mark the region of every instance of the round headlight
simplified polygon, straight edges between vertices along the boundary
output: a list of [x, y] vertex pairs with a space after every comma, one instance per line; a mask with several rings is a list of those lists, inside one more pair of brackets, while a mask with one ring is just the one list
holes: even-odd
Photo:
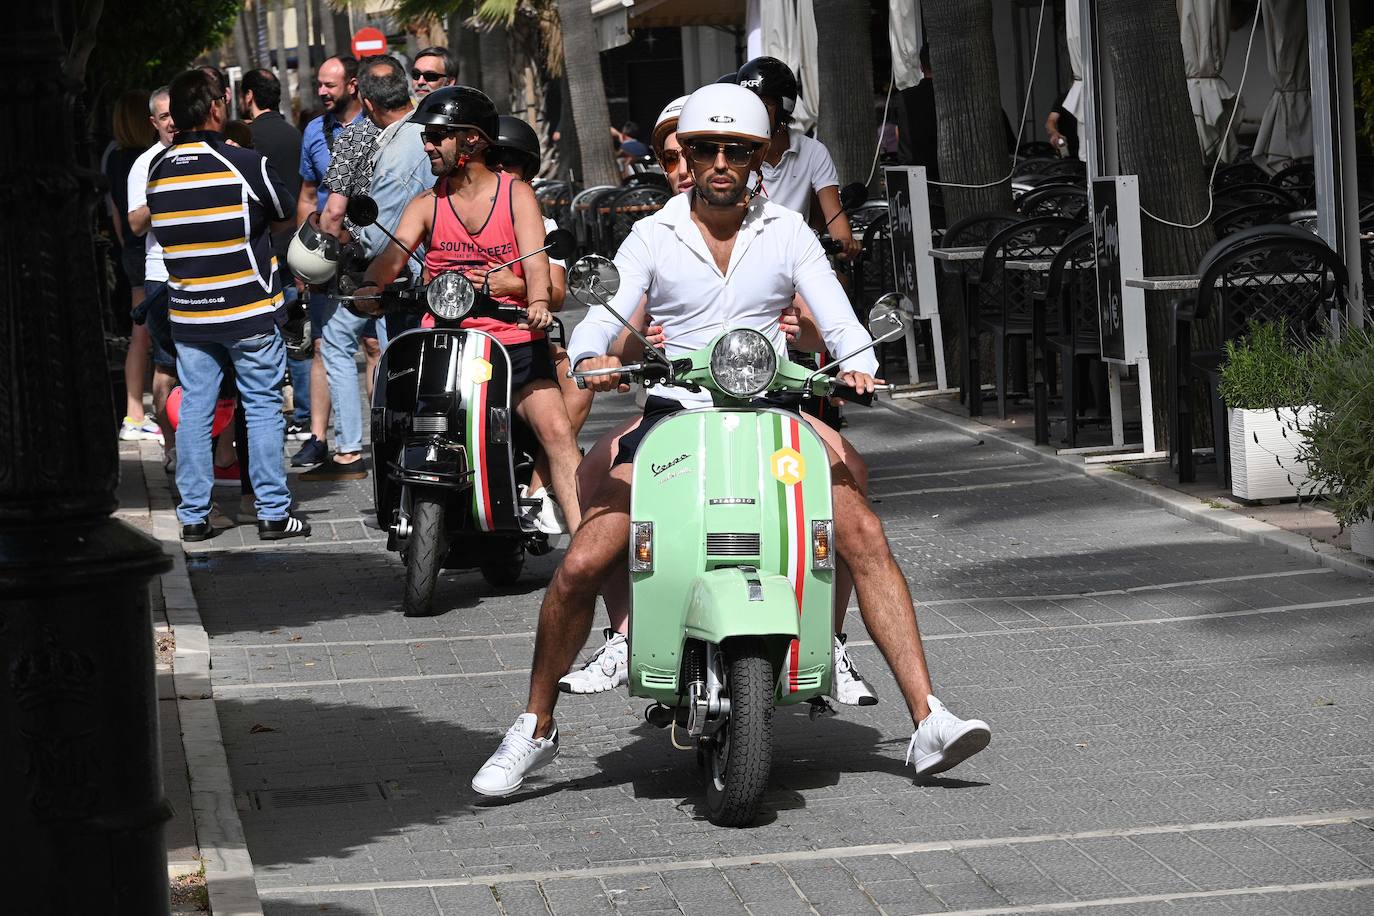
[[738, 329], [729, 332], [719, 339], [711, 353], [710, 370], [718, 387], [727, 394], [739, 398], [751, 397], [765, 390], [773, 380], [777, 370], [777, 354], [768, 338], [753, 329]]
[[471, 284], [461, 273], [449, 272], [436, 276], [428, 286], [426, 293], [428, 307], [437, 317], [447, 321], [455, 321], [464, 317], [472, 308], [476, 292]]

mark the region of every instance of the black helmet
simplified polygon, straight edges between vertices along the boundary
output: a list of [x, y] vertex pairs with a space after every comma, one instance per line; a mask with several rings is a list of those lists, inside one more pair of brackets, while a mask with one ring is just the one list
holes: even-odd
[[491, 146], [496, 148], [513, 151], [522, 154], [527, 159], [526, 170], [537, 169], [541, 160], [540, 143], [537, 135], [533, 128], [522, 119], [502, 114], [499, 118], [498, 135]]
[[790, 67], [778, 58], [763, 56], [749, 61], [740, 68], [737, 75], [738, 84], [754, 92], [762, 98], [767, 97], [778, 99], [784, 113], [792, 114], [799, 92], [798, 82]]
[[465, 86], [449, 86], [431, 92], [424, 97], [408, 120], [425, 126], [460, 127], [470, 127], [482, 133], [489, 142], [498, 134], [498, 117], [496, 109], [490, 98], [479, 90]]
[[719, 77], [715, 82], [718, 84], [736, 84], [738, 81], [738, 74], [734, 70]]

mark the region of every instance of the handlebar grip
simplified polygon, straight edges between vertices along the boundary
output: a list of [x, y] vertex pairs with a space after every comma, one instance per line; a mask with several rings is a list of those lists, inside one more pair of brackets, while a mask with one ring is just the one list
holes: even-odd
[[851, 386], [839, 383], [835, 383], [829, 396], [841, 398], [847, 402], [854, 403], [864, 406], [872, 406], [874, 399], [874, 393], [861, 394]]

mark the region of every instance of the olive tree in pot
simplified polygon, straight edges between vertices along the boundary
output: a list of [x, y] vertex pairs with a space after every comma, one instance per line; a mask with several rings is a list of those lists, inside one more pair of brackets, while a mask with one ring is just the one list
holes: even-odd
[[1309, 388], [1315, 408], [1308, 421], [1300, 426], [1304, 438], [1298, 453], [1314, 485], [1324, 491], [1327, 505], [1343, 527], [1351, 529], [1351, 549], [1367, 557], [1374, 557], [1374, 448], [1374, 333], [1367, 329], [1347, 328], [1339, 340], [1322, 340], [1312, 343], [1308, 355]]
[[1299, 496], [1317, 491], [1299, 455], [1302, 443], [1301, 429], [1312, 422], [1314, 411], [1308, 389], [1308, 351], [1294, 345], [1283, 322], [1254, 322], [1244, 337], [1225, 343], [1226, 360], [1221, 369], [1219, 392], [1229, 411], [1229, 449], [1232, 493], [1240, 499], [1251, 500]]

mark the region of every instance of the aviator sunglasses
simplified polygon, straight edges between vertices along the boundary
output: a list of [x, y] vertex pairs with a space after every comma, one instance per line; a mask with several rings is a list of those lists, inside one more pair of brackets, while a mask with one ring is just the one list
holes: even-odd
[[[722, 152], [728, 164], [736, 167], [748, 165], [753, 155], [759, 148], [759, 144], [743, 143], [730, 143], [702, 140], [693, 140], [683, 145], [692, 161], [698, 164], [713, 164]], [[669, 153], [665, 150], [665, 157]]]

